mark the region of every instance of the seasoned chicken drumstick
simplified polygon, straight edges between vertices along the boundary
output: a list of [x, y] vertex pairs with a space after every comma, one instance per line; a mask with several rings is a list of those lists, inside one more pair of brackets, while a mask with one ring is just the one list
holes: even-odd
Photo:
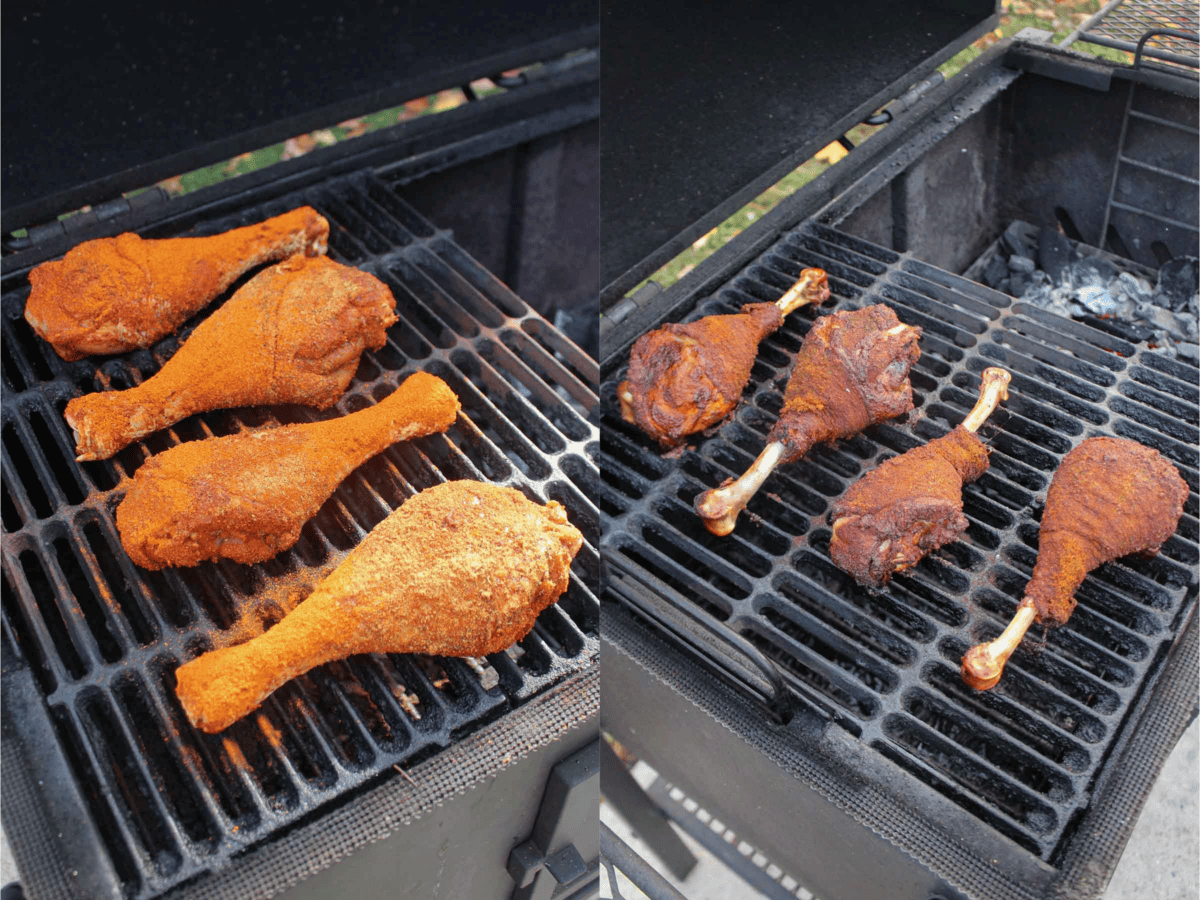
[[168, 566], [190, 566], [224, 557], [243, 563], [261, 562], [294, 545], [304, 525], [355, 467], [396, 442], [445, 430], [455, 421], [460, 405], [457, 397], [439, 377], [418, 371], [379, 404], [341, 418], [185, 443], [150, 458], [137, 472], [115, 516], [124, 549], [138, 566], [155, 570]]
[[913, 407], [909, 369], [921, 355], [918, 345], [921, 329], [902, 324], [887, 306], [873, 305], [862, 309], [835, 313], [816, 321], [800, 348], [786, 389], [781, 414], [768, 436], [769, 443], [744, 475], [720, 488], [699, 494], [694, 504], [710, 533], [728, 535], [736, 525], [736, 518], [776, 466], [799, 458], [817, 443], [852, 436], [869, 425], [910, 411]]
[[1087, 439], [1064, 457], [1049, 487], [1039, 533], [1039, 552], [1031, 578], [1011, 623], [996, 640], [969, 649], [962, 662], [963, 681], [977, 690], [988, 690], [999, 681], [1005, 664], [1033, 621], [1052, 627], [1065, 625], [1076, 605], [1074, 594], [1090, 571], [1107, 562], [1130, 554], [1154, 555], [1177, 528], [1190, 489], [1174, 466], [1155, 450], [1128, 439], [1101, 437]]
[[319, 665], [359, 653], [423, 653], [456, 656], [478, 656], [501, 651], [529, 632], [538, 614], [567, 590], [571, 562], [584, 541], [580, 532], [568, 522], [564, 508], [554, 501], [538, 506], [516, 490], [470, 481], [444, 483], [418, 494], [378, 525], [317, 588], [276, 626], [243, 644], [206, 653], [177, 669], [177, 693], [190, 720], [202, 730], [214, 734], [258, 707], [277, 687]]
[[760, 341], [782, 325], [784, 317], [802, 305], [825, 302], [830, 295], [825, 271], [811, 267], [803, 270], [797, 282], [775, 303], [747, 303], [738, 314], [709, 316], [687, 324], [669, 324], [641, 336], [633, 345], [627, 377], [618, 387], [622, 418], [635, 424], [666, 447], [677, 446], [686, 436], [707, 429], [727, 416], [735, 408], [749, 379]]
[[92, 354], [113, 354], [149, 346], [177, 329], [181, 324], [213, 300], [242, 274], [261, 264], [299, 254], [324, 255], [329, 232], [328, 222], [310, 207], [302, 207], [263, 222], [208, 237], [145, 240], [133, 232], [85, 242], [71, 249], [62, 259], [40, 264], [29, 273], [31, 288], [24, 316], [38, 335], [51, 344], [63, 359], [70, 361]]
[[75, 431], [79, 460], [106, 459], [133, 441], [201, 411], [259, 404], [300, 403], [323, 409], [333, 404], [347, 388], [364, 348], [378, 349], [386, 341], [386, 328], [396, 321], [391, 290], [368, 273], [333, 262], [327, 258], [295, 256], [256, 275], [196, 329], [158, 373], [140, 385], [124, 391], [89, 394], [70, 401], [64, 416]]
[[1011, 374], [997, 367], [983, 371], [980, 400], [964, 422], [950, 433], [884, 462], [854, 484], [832, 507], [833, 529], [830, 551], [833, 561], [865, 587], [883, 587], [894, 573], [912, 567], [927, 554], [956, 539], [969, 525], [962, 511], [962, 484], [974, 481], [989, 469], [988, 452], [975, 433], [1001, 400], [1006, 399]]

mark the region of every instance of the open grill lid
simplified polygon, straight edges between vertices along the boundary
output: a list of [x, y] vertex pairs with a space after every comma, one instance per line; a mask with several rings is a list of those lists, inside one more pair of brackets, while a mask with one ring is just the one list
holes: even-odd
[[135, 188], [428, 93], [564, 53], [597, 42], [595, 3], [576, 0], [544, 6], [515, 1], [485, 6], [460, 1], [419, 6], [374, 2], [343, 10], [308, 0], [271, 1], [241, 6], [234, 17], [221, 5], [195, 3], [122, 11], [102, 5], [73, 8], [69, 15], [56, 15], [45, 9], [9, 7], [3, 17], [4, 134], [2, 146], [3, 232], [40, 223], [86, 204], [99, 204]]
[[697, 16], [693, 4], [614, 4], [601, 13], [606, 64], [602, 75], [601, 302], [605, 308], [720, 221], [996, 24], [1000, 4], [987, 0], [900, 4], [877, 1], [781, 6], [759, 0], [732, 8], [727, 16]]

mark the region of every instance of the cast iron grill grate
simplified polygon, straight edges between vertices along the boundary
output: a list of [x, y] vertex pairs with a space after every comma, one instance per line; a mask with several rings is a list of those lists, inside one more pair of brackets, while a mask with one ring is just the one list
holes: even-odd
[[[690, 315], [735, 312], [744, 302], [776, 299], [806, 265], [826, 268], [834, 297], [822, 312], [884, 302], [906, 323], [923, 327], [922, 357], [912, 371], [916, 409], [909, 419], [885, 423], [775, 470], [728, 538], [710, 536], [690, 507], [698, 493], [744, 471], [760, 449], [781, 405], [791, 359], [817, 313], [803, 309], [764, 342], [737, 414], [711, 437], [692, 439], [678, 458], [665, 458], [648, 438], [621, 420], [615, 394], [624, 363], [603, 372], [600, 508], [604, 517], [604, 557], [611, 563], [604, 590], [673, 634], [776, 712], [799, 698], [888, 759], [1047, 862], [1058, 859], [1138, 695], [1157, 673], [1172, 641], [1196, 603], [1198, 370], [1081, 323], [1059, 318], [942, 270], [820, 225], [807, 225], [785, 237]], [[1074, 445], [1095, 434], [1132, 438], [1159, 450], [1177, 465], [1192, 489], [1178, 531], [1153, 560], [1126, 559], [1102, 568], [1087, 578], [1069, 627], [1027, 638], [997, 689], [973, 693], [959, 680], [959, 661], [969, 645], [996, 637], [1014, 612], [1035, 560], [1041, 505], [1057, 463]], [[981, 371], [994, 364], [1013, 372], [1010, 398], [979, 432], [992, 449], [990, 471], [963, 492], [968, 532], [877, 592], [861, 589], [829, 557], [828, 507], [856, 478], [883, 460], [947, 432], [960, 422], [976, 400]]]
[[[396, 295], [398, 316], [383, 350], [365, 353], [354, 380], [336, 407], [322, 414], [304, 407], [251, 408], [197, 415], [102, 462], [77, 463], [62, 410], [74, 395], [138, 384], [158, 370], [187, 333], [126, 356], [64, 363], [23, 321], [27, 273], [6, 276], [3, 286], [3, 641], [6, 669], [27, 664], [44, 695], [59, 743], [128, 897], [152, 896], [184, 882], [336, 800], [428, 757], [597, 660], [599, 605], [593, 590], [599, 576], [595, 406], [598, 365], [375, 177], [361, 172], [206, 221], [200, 214], [169, 231], [212, 234], [310, 203], [331, 221], [330, 256], [381, 277]], [[258, 711], [217, 736], [193, 730], [174, 696], [174, 669], [206, 649], [240, 641], [278, 621], [375, 525], [413, 493], [442, 481], [463, 477], [510, 485], [541, 501], [558, 499], [585, 536], [566, 595], [540, 616], [532, 633], [508, 651], [477, 660], [391, 655], [362, 656], [325, 666], [284, 686]], [[154, 573], [136, 568], [121, 550], [113, 516], [127, 481], [148, 456], [182, 441], [351, 412], [377, 402], [418, 368], [443, 377], [462, 400], [463, 414], [449, 432], [391, 448], [355, 471], [308, 525], [295, 548], [255, 567], [223, 562]]]

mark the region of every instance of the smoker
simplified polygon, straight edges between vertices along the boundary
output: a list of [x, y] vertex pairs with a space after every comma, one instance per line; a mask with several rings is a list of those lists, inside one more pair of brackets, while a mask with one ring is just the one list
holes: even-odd
[[[678, 5], [653, 13], [681, 25], [649, 51], [638, 18], [606, 13], [602, 154], [624, 165], [604, 168], [602, 220], [602, 648], [605, 688], [601, 727], [661, 773], [654, 798], [773, 896], [957, 898], [1097, 897], [1106, 885], [1158, 770], [1197, 707], [1197, 367], [1182, 341], [1168, 354], [1141, 324], [1084, 312], [1068, 316], [980, 282], [989, 262], [1017, 255], [1003, 243], [1050, 230], [1081, 257], [1092, 254], [1148, 278], [1197, 254], [1197, 94], [1193, 41], [1169, 59], [1140, 52], [1135, 65], [1116, 65], [1031, 38], [1001, 41], [951, 80], [928, 77], [934, 66], [996, 23], [991, 3], [893, 5], [868, 2], [785, 20], [772, 8], [742, 9], [715, 27], [689, 19]], [[1093, 572], [1078, 593], [1079, 607], [1066, 627], [1026, 639], [995, 689], [976, 694], [959, 679], [965, 649], [996, 636], [1011, 617], [1036, 559], [1039, 516], [1051, 478], [1065, 452], [1098, 434], [1131, 438], [1156, 449], [1177, 466], [1191, 490], [1178, 530], [1155, 559], [1124, 559]], [[710, 535], [691, 507], [698, 494], [746, 471], [779, 412], [791, 361], [817, 315], [876, 303], [923, 330], [920, 361], [911, 369], [916, 414], [874, 426], [774, 471], [728, 537]], [[963, 492], [968, 531], [877, 592], [862, 589], [830, 561], [829, 507], [857, 478], [883, 460], [950, 431], [972, 407], [983, 369], [996, 364], [1013, 373], [1009, 399], [980, 432], [991, 451], [991, 470]], [[833, 297], [819, 310], [800, 310], [763, 344], [733, 418], [668, 455], [622, 417], [616, 395], [634, 339], [654, 327], [776, 299], [810, 265], [827, 270]], [[739, 206], [882, 106], [889, 124], [665, 291], [633, 287]]]
[[[596, 284], [598, 29], [593, 5], [569, 2], [547, 10], [449, 3], [416, 12], [383, 4], [347, 12], [304, 2], [254, 4], [232, 16], [210, 5], [140, 13], [76, 9], [61, 17], [42, 9], [4, 10], [3, 411], [3, 822], [26, 896], [91, 898], [325, 896], [585, 897], [597, 890], [598, 539]], [[300, 407], [237, 409], [197, 415], [102, 462], [77, 463], [63, 408], [73, 396], [138, 384], [159, 369], [195, 324], [148, 350], [65, 363], [22, 320], [30, 269], [81, 241], [131, 231], [153, 238], [218, 233], [307, 203], [330, 221], [329, 256], [378, 276], [396, 295], [398, 319], [381, 351], [365, 353], [346, 395], [327, 414]], [[372, 654], [321, 667], [279, 690], [260, 710], [216, 736], [191, 727], [174, 694], [174, 669], [249, 621], [268, 626], [409, 495], [439, 482], [462, 477], [513, 486], [540, 501], [559, 500], [585, 536], [567, 591], [519, 644], [484, 661]], [[154, 573], [135, 568], [121, 549], [112, 517], [130, 478], [148, 457], [182, 441], [340, 415], [371, 405], [417, 369], [438, 374], [459, 394], [464, 412], [448, 433], [393, 447], [355, 471], [305, 528], [297, 547], [261, 565], [213, 564]], [[135, 188], [315, 129], [453, 87], [469, 102], [179, 197]], [[487, 77], [503, 91], [481, 98], [465, 85]]]

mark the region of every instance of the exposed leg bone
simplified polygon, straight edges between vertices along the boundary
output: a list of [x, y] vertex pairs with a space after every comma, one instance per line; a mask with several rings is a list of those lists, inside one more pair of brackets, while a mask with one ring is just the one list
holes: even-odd
[[824, 302], [830, 295], [827, 284], [828, 281], [826, 271], [816, 268], [806, 268], [801, 273], [799, 278], [776, 303], [781, 313], [785, 317], [796, 309], [808, 304]]
[[982, 374], [981, 395], [975, 406], [962, 423], [963, 427], [972, 432], [976, 432], [1000, 402], [1008, 399], [1008, 385], [1011, 381], [1011, 374], [1004, 370], [996, 367], [988, 367]]
[[1013, 619], [1001, 635], [993, 641], [975, 646], [966, 653], [962, 662], [962, 677], [969, 686], [977, 690], [988, 690], [998, 683], [1006, 663], [1021, 641], [1036, 615], [1036, 610], [1031, 600], [1026, 599], [1020, 603]]
[[696, 498], [695, 507], [710, 532], [719, 536], [728, 535], [734, 529], [738, 515], [744, 508], [779, 462], [785, 452], [785, 444], [778, 442], [773, 442], [767, 445], [747, 471], [739, 478], [723, 487], [706, 491]]

